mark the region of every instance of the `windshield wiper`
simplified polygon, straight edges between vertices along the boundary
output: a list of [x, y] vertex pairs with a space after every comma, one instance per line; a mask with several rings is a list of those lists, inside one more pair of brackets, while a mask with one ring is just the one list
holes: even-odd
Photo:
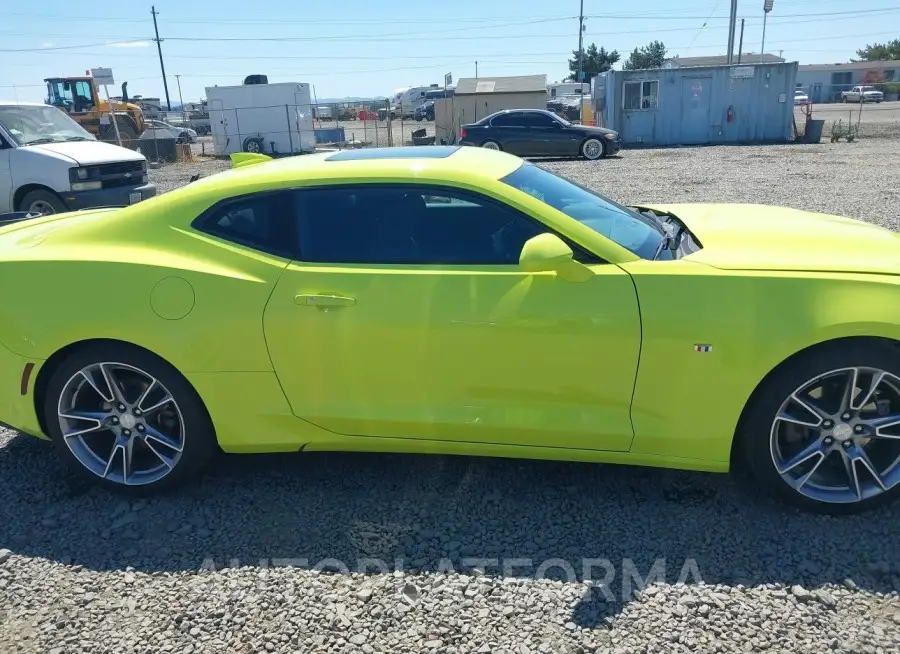
[[52, 143], [56, 141], [55, 139], [47, 137], [43, 137], [41, 138], [35, 139], [25, 142], [24, 145], [30, 145], [39, 144]]
[[67, 141], [86, 141], [95, 140], [90, 138], [81, 136], [72, 136], [64, 138]]

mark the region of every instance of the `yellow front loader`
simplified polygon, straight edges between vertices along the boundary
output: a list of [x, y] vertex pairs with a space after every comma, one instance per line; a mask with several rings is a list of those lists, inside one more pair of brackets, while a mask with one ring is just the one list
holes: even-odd
[[47, 103], [58, 107], [64, 111], [85, 129], [102, 140], [116, 143], [116, 133], [110, 117], [111, 108], [116, 121], [123, 147], [136, 148], [138, 138], [145, 128], [144, 116], [141, 107], [127, 101], [127, 95], [124, 94], [125, 84], [123, 84], [123, 101], [115, 101], [109, 102], [101, 97], [92, 77], [86, 76], [66, 77], [46, 78], [48, 96]]

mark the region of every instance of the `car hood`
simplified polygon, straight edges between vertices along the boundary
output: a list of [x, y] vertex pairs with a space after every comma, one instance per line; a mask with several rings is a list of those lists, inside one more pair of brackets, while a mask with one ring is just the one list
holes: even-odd
[[592, 126], [588, 126], [578, 125], [577, 128], [586, 134], [600, 136], [608, 134], [616, 134], [615, 130], [612, 130], [607, 128]]
[[115, 162], [140, 161], [144, 159], [141, 154], [119, 146], [99, 141], [73, 141], [69, 142], [63, 142], [40, 144], [26, 147], [47, 151], [70, 158], [76, 163], [83, 166]]
[[703, 247], [696, 253], [689, 255], [690, 260], [729, 270], [752, 270], [867, 273], [900, 275], [900, 234], [859, 220], [774, 206], [739, 204], [666, 204], [662, 205], [640, 205], [645, 208], [674, 215], [685, 223]]

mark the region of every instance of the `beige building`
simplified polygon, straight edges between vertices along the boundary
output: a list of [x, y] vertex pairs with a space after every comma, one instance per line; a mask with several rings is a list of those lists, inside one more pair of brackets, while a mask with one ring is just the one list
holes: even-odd
[[454, 144], [458, 138], [460, 125], [474, 123], [488, 115], [504, 109], [518, 109], [522, 108], [547, 109], [547, 91], [546, 74], [524, 76], [463, 78], [458, 81], [454, 95], [450, 98], [435, 100], [436, 144]]

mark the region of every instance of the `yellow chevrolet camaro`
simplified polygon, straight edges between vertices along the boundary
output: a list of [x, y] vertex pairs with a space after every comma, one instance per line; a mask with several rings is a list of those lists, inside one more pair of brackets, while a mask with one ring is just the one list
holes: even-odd
[[329, 153], [269, 161], [261, 155], [236, 155], [234, 168], [137, 205], [9, 221], [0, 228], [0, 420], [16, 429], [51, 441], [74, 470], [111, 488], [148, 492], [192, 478], [214, 453], [334, 450], [460, 454], [622, 463], [721, 472], [745, 463], [761, 486], [807, 508], [835, 512], [861, 510], [887, 501], [900, 493], [900, 235], [856, 220], [767, 206], [674, 204], [626, 207], [509, 154], [466, 147], [417, 147]]

